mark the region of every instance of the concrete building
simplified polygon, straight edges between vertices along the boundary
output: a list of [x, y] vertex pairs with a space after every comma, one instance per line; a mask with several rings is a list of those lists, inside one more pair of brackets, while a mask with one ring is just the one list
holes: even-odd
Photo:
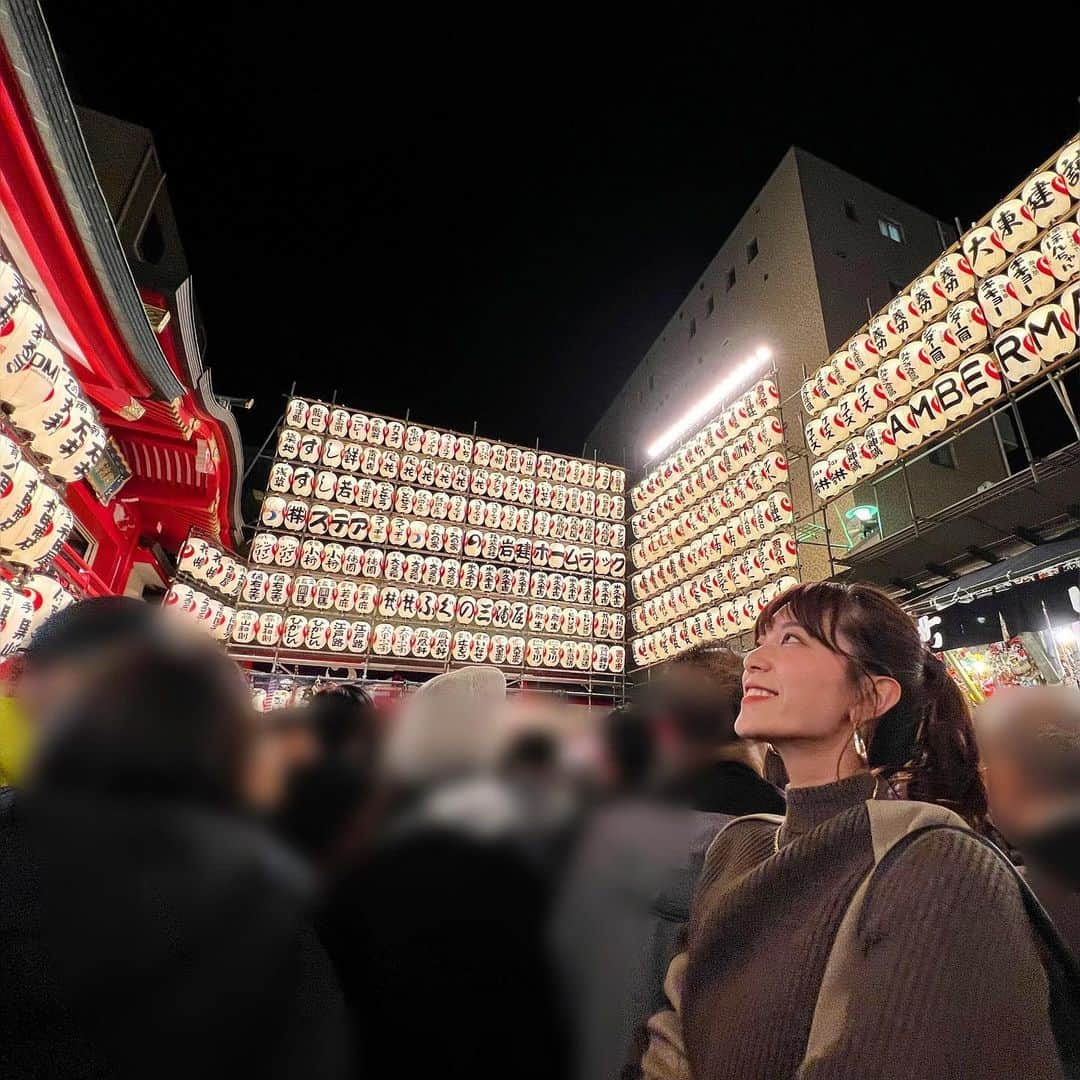
[[[647, 447], [761, 344], [767, 345], [774, 355], [791, 450], [803, 449], [803, 419], [797, 396], [802, 382], [874, 312], [880, 309], [956, 237], [953, 227], [795, 146], [789, 150], [589, 436], [588, 446], [606, 460], [624, 461], [633, 477], [647, 464]], [[818, 525], [808, 522], [802, 530], [804, 578], [821, 577], [830, 573], [822, 535], [827, 518], [821, 513]], [[798, 519], [812, 512], [806, 469], [792, 469], [792, 494]], [[838, 525], [835, 512], [827, 524]]]

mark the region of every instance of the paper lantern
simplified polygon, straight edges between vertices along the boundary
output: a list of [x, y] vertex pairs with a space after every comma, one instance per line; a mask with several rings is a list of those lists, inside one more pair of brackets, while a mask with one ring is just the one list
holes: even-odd
[[976, 277], [981, 278], [988, 276], [1003, 265], [1007, 258], [1007, 252], [1001, 238], [993, 227], [986, 225], [974, 228], [964, 236], [961, 247]]
[[875, 317], [868, 324], [869, 334], [880, 357], [887, 357], [900, 347], [904, 339], [892, 322], [890, 315], [886, 312]]
[[1040, 307], [1031, 312], [1026, 319], [1024, 325], [1026, 340], [1030, 340], [1031, 346], [1043, 364], [1048, 364], [1071, 353], [1076, 349], [1077, 341], [1076, 329], [1068, 314], [1060, 305], [1052, 303]]
[[1036, 226], [1040, 229], [1044, 229], [1058, 221], [1069, 213], [1072, 203], [1068, 182], [1065, 176], [1052, 171], [1045, 171], [1034, 175], [1024, 186], [1021, 192], [1021, 198]]
[[1010, 199], [998, 206], [991, 215], [989, 224], [998, 235], [1006, 251], [1011, 255], [1035, 239], [1039, 230], [1028, 206], [1020, 199]]
[[794, 519], [794, 507], [790, 496], [787, 492], [777, 491], [770, 494], [765, 501], [765, 516], [769, 529], [777, 529], [780, 525], [791, 523]]
[[993, 347], [998, 366], [1009, 383], [1017, 383], [1039, 371], [1042, 366], [1042, 360], [1025, 327], [1019, 326], [1004, 332], [994, 339]]
[[859, 426], [860, 428], [886, 411], [890, 402], [884, 386], [876, 376], [870, 376], [860, 380], [855, 389], [856, 400], [855, 406], [863, 421]]
[[811, 486], [818, 497], [823, 501], [831, 497], [831, 486], [828, 468], [828, 461], [823, 458], [813, 463], [810, 470]]
[[838, 406], [831, 405], [821, 412], [819, 433], [822, 445], [827, 449], [831, 447], [844, 438], [847, 430]]
[[776, 382], [770, 378], [763, 378], [756, 383], [753, 392], [759, 415], [763, 415], [780, 404], [780, 394]]
[[895, 440], [888, 423], [880, 421], [870, 425], [864, 432], [865, 444], [863, 448], [863, 456], [871, 465], [874, 471], [897, 458], [898, 452]]
[[997, 329], [1014, 320], [1022, 314], [1024, 305], [1022, 301], [1016, 284], [1008, 275], [1002, 274], [988, 278], [981, 282], [976, 291], [977, 300], [990, 326]]
[[768, 478], [771, 487], [785, 482], [788, 476], [789, 466], [786, 456], [782, 452], [774, 451], [761, 460], [761, 473]]
[[260, 523], [270, 528], [281, 528], [284, 522], [287, 503], [285, 499], [279, 496], [265, 496], [262, 502], [260, 512]]
[[839, 424], [845, 433], [858, 430], [865, 426], [870, 421], [858, 410], [858, 395], [854, 392], [849, 392], [840, 398], [835, 407], [837, 411]]
[[934, 273], [950, 302], [955, 302], [970, 294], [975, 286], [976, 280], [973, 269], [965, 254], [961, 251], [955, 251], [944, 256], [936, 263]]
[[1080, 199], [1080, 139], [1067, 145], [1057, 159], [1055, 166], [1055, 171], [1065, 182], [1067, 190], [1073, 199]]
[[1041, 242], [1040, 249], [1043, 255], [1047, 260], [1056, 279], [1062, 283], [1080, 275], [1080, 224], [1071, 221], [1054, 226], [1048, 231]]
[[851, 387], [857, 382], [861, 372], [860, 368], [847, 350], [840, 350], [831, 357], [826, 365], [831, 369], [836, 384], [841, 390]]
[[970, 415], [974, 408], [974, 403], [958, 372], [948, 372], [937, 377], [933, 384], [933, 390], [941, 404], [946, 421], [951, 423]]
[[946, 319], [951, 337], [962, 353], [982, 343], [988, 338], [988, 323], [978, 302], [967, 300], [955, 304], [947, 312]]
[[1056, 302], [1065, 310], [1073, 327], [1080, 328], [1080, 283], [1067, 287], [1058, 297]]
[[912, 296], [903, 292], [895, 298], [889, 305], [887, 311], [891, 323], [902, 340], [906, 341], [921, 331], [924, 321]]
[[1016, 287], [1016, 292], [1024, 306], [1030, 306], [1052, 293], [1056, 287], [1055, 277], [1048, 258], [1035, 251], [1028, 251], [1015, 256], [1007, 266], [1007, 275]]
[[924, 328], [921, 337], [926, 352], [933, 364], [936, 371], [941, 371], [950, 367], [959, 359], [961, 351], [956, 341], [953, 337], [948, 322], [940, 321], [931, 324]]
[[846, 446], [841, 446], [830, 453], [826, 459], [827, 467], [827, 472], [832, 484], [831, 496], [834, 496], [852, 487], [856, 482], [857, 478], [848, 467], [846, 456]]
[[898, 453], [902, 453], [917, 446], [922, 440], [923, 436], [919, 430], [909, 405], [903, 404], [889, 411], [886, 421], [889, 430]]
[[882, 360], [869, 334], [860, 334], [851, 339], [848, 343], [846, 348], [854, 365], [858, 370], [859, 374], [864, 374], [875, 369]]
[[854, 436], [844, 447], [844, 463], [847, 470], [852, 477], [858, 479], [872, 471], [869, 460], [863, 455], [867, 440], [862, 436]]
[[943, 431], [946, 425], [946, 421], [941, 403], [932, 388], [920, 389], [913, 394], [908, 404], [917, 429], [923, 440], [931, 437]]
[[947, 309], [949, 300], [942, 285], [934, 274], [928, 274], [916, 279], [912, 289], [912, 299], [924, 323], [929, 322], [941, 314]]

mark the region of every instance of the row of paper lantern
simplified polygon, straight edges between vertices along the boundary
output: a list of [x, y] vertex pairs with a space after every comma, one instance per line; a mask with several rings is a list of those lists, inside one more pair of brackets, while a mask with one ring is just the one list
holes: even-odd
[[622, 577], [625, 573], [625, 555], [623, 551], [564, 543], [546, 538], [504, 534], [479, 529], [444, 526], [440, 523], [339, 510], [317, 504], [301, 503], [302, 512], [292, 517], [288, 507], [280, 514], [275, 507], [267, 508], [268, 499], [264, 499], [262, 521], [265, 527], [307, 532], [316, 536], [328, 536], [334, 539], [385, 544], [408, 549], [539, 566], [551, 565], [552, 556], [569, 571], [602, 576]]
[[794, 520], [793, 502], [786, 490], [772, 492], [766, 499], [760, 500], [729, 517], [721, 516], [727, 509], [713, 500], [699, 505], [685, 529], [680, 524], [673, 535], [673, 539], [679, 546], [631, 577], [635, 596], [645, 597], [690, 575], [687, 566], [692, 566], [703, 552], [714, 549], [725, 555], [730, 555], [775, 532]]
[[741, 470], [754, 467], [761, 461], [770, 462], [784, 440], [784, 430], [778, 417], [771, 417], [765, 424], [759, 425], [740, 438], [730, 442], [718, 453], [709, 457], [699, 466], [686, 474], [662, 496], [631, 517], [631, 529], [635, 537], [647, 536], [661, 525], [675, 517], [726, 480], [736, 480]]
[[[495, 627], [617, 640], [621, 641], [625, 634], [625, 617], [621, 612], [597, 611], [590, 608], [564, 607], [456, 593], [438, 593], [388, 585], [361, 584], [354, 581], [275, 572], [267, 574], [255, 570], [241, 598], [243, 604], [304, 610], [309, 609], [406, 619]], [[189, 606], [192, 600], [185, 583], [177, 583], [175, 589], [181, 608]]]
[[[624, 582], [603, 577], [595, 578], [560, 572], [485, 563], [399, 552], [307, 540], [301, 545], [294, 537], [257, 534], [252, 543], [252, 566], [247, 573], [254, 574], [259, 567], [273, 565], [358, 578], [479, 591], [498, 595], [543, 598], [621, 609], [625, 606], [626, 590]], [[559, 566], [565, 566], [565, 556]]]
[[[889, 410], [883, 419], [869, 425], [862, 434], [844, 441], [847, 430], [837, 418], [817, 432], [826, 455], [811, 466], [811, 483], [821, 499], [828, 500], [970, 415], [975, 408], [989, 403], [1003, 394], [1004, 381], [1017, 384], [1037, 374], [1043, 366], [1069, 355], [1076, 350], [1075, 312], [1080, 312], [1080, 286], [1074, 286], [1061, 297], [1068, 301], [1068, 309], [1056, 303], [1035, 309], [1023, 325], [1006, 331], [994, 340], [995, 357], [981, 352], [965, 358], [954, 369], [938, 376], [929, 387], [914, 392], [906, 401]], [[829, 452], [829, 444], [840, 444]]]
[[[897, 402], [938, 371], [951, 367], [961, 354], [987, 341], [990, 333], [1016, 321], [1029, 308], [1053, 294], [1057, 288], [1080, 275], [1080, 224], [1072, 226], [1072, 261], [1054, 264], [1040, 260], [1032, 265], [1025, 254], [1013, 259], [1010, 270], [1024, 262], [1024, 277], [1002, 284], [996, 276], [980, 283], [978, 301], [962, 300], [949, 307], [944, 318], [926, 325], [917, 338], [901, 346], [897, 355], [881, 363], [873, 374], [859, 378], [860, 369], [876, 360], [859, 336], [828, 361], [803, 388], [804, 404], [823, 417], [840, 413], [851, 426], [873, 414], [876, 394]], [[1043, 309], [1035, 308], [1028, 320]], [[808, 430], [817, 422], [815, 416], [808, 426]]]
[[608, 643], [520, 637], [406, 624], [379, 623], [374, 626], [365, 621], [354, 621], [241, 609], [237, 614], [231, 639], [236, 645], [255, 644], [263, 647], [293, 651], [323, 651], [465, 663], [489, 663], [517, 668], [525, 666], [619, 673], [625, 669], [625, 647]]
[[759, 461], [754, 461], [725, 482], [726, 474], [717, 469], [699, 476], [700, 483], [695, 484], [692, 501], [683, 502], [680, 496], [676, 506], [678, 513], [673, 523], [664, 522], [649, 531], [643, 538], [632, 545], [631, 554], [635, 565], [641, 567], [674, 549], [693, 521], [703, 521], [709, 514], [702, 509], [708, 506], [715, 506], [718, 513], [732, 513], [787, 482], [789, 471], [788, 459], [782, 451], [773, 451]]
[[680, 621], [633, 639], [630, 644], [635, 665], [646, 667], [672, 658], [700, 644], [727, 639], [753, 630], [758, 617], [768, 603], [799, 583], [793, 576], [786, 576], [746, 594], [698, 612]]
[[665, 458], [647, 474], [643, 481], [630, 490], [631, 504], [635, 510], [641, 510], [679, 481], [680, 477], [702, 463], [707, 457], [723, 448], [725, 444], [750, 430], [780, 404], [779, 389], [770, 377], [757, 382], [719, 415], [681, 443], [678, 449]]
[[659, 626], [723, 596], [735, 596], [750, 586], [759, 584], [772, 577], [794, 569], [798, 564], [798, 544], [789, 533], [781, 533], [762, 541], [739, 556], [722, 559], [713, 551], [705, 562], [695, 562], [689, 572], [698, 572], [648, 598], [631, 610], [631, 623], [636, 631], [642, 632]]
[[186, 540], [178, 556], [178, 571], [216, 590], [219, 595], [230, 598], [239, 596], [244, 585], [246, 574], [245, 564], [211, 541], [191, 534]]
[[217, 640], [227, 642], [230, 638], [237, 613], [236, 608], [211, 593], [196, 589], [182, 581], [174, 580], [163, 601], [164, 609]]
[[31, 291], [14, 265], [0, 260], [0, 401], [9, 407], [12, 426], [28, 435], [31, 448], [42, 460], [50, 475], [69, 483], [81, 479], [104, 453], [108, 438], [93, 406], [86, 401], [78, 382], [59, 348], [49, 339], [45, 319], [31, 300]]
[[[465, 506], [471, 504], [487, 505], [482, 498], [467, 499], [469, 486], [465, 477], [454, 493], [381, 481], [326, 469], [317, 471], [309, 466], [293, 466], [290, 462], [279, 461], [272, 464], [266, 489], [279, 495], [291, 495], [364, 507], [395, 508], [401, 512], [445, 518], [456, 512], [459, 520], [464, 520]], [[497, 499], [504, 514], [536, 507], [543, 510], [567, 511], [612, 522], [621, 522], [625, 512], [625, 497], [602, 492], [598, 493], [551, 483], [530, 481], [527, 491], [516, 484], [510, 490], [493, 482], [502, 480], [501, 474], [488, 474], [487, 484], [477, 484], [471, 494]]]
[[[281, 496], [265, 496], [260, 511], [260, 522], [264, 527], [364, 541], [370, 535], [378, 539], [382, 534], [424, 536], [425, 542], [437, 547], [443, 544], [447, 535], [456, 535], [464, 530], [454, 524], [443, 526], [441, 518], [416, 522], [398, 515], [388, 517], [385, 512], [369, 514], [363, 510], [350, 510], [346, 507], [297, 499], [287, 500]], [[519, 509], [484, 503], [483, 522], [490, 529], [499, 528], [528, 536], [623, 547], [626, 539], [625, 525], [523, 507]], [[448, 513], [446, 520], [462, 521], [461, 506], [452, 506], [453, 516]], [[466, 503], [465, 521], [479, 517], [480, 506], [474, 507], [471, 516]], [[436, 509], [425, 505], [422, 509]]]
[[32, 573], [11, 581], [0, 579], [0, 658], [7, 658], [28, 645], [35, 632], [52, 616], [75, 602], [75, 598], [57, 579], [45, 573]]
[[[319, 461], [372, 475], [394, 462], [397, 469], [406, 456], [438, 469], [437, 459], [442, 463], [456, 462], [519, 477], [536, 478], [619, 494], [625, 491], [625, 470], [582, 459], [565, 457], [491, 443], [453, 434], [371, 417], [370, 422], [382, 424], [382, 439], [374, 439], [369, 425], [367, 439], [358, 436], [363, 424], [351, 424], [343, 429], [342, 423], [323, 426], [320, 431], [330, 433], [326, 439], [314, 428], [302, 433], [291, 426], [279, 433], [278, 456], [312, 463]], [[333, 410], [333, 416], [340, 418], [349, 415], [346, 410]], [[351, 414], [355, 421], [369, 420], [362, 414]]]
[[[1030, 305], [1053, 290], [1053, 280], [1066, 281], [1075, 276], [1080, 265], [1077, 230], [1074, 223], [1054, 225], [1071, 214], [1074, 199], [1080, 198], [1077, 177], [1080, 173], [1080, 140], [1061, 151], [1054, 170], [1031, 176], [1018, 199], [1009, 199], [992, 212], [986, 225], [975, 227], [961, 240], [960, 251], [943, 255], [932, 272], [917, 279], [909, 290], [900, 294], [859, 332], [838, 355], [844, 360], [836, 371], [843, 386], [874, 369], [947, 309], [950, 303], [977, 291], [981, 309], [993, 327], [999, 328], [1020, 313], [1022, 292]], [[808, 414], [820, 411], [835, 392], [835, 381], [830, 378], [828, 364], [803, 385], [803, 404]], [[1020, 250], [1035, 242], [1043, 228], [1049, 230], [1041, 241], [1040, 252]], [[1005, 274], [995, 274], [1014, 255]], [[854, 372], [845, 382], [845, 370]]]
[[0, 435], [0, 555], [9, 562], [26, 568], [44, 568], [59, 553], [74, 524], [73, 516], [60, 497], [33, 464], [23, 457], [19, 446], [6, 436]]

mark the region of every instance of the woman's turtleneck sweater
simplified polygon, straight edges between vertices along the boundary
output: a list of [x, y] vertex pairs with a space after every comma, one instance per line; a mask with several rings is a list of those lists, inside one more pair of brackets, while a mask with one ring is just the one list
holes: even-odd
[[830, 785], [788, 790], [787, 814], [778, 835], [771, 822], [738, 819], [722, 832], [709, 852], [692, 915], [681, 1005], [681, 1034], [693, 1080], [951, 1080], [955, 1078], [1056, 1078], [1062, 1076], [1049, 1023], [1046, 976], [1016, 883], [994, 854], [964, 833], [937, 831], [917, 840], [881, 870], [867, 894], [855, 938], [856, 967], [849, 974], [854, 1006], [828, 1056], [800, 1069], [829, 951], [851, 898], [874, 864], [866, 800], [874, 796], [874, 778], [862, 773]]

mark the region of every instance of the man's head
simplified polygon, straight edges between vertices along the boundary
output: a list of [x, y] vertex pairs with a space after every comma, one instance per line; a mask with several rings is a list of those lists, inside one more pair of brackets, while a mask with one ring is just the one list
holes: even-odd
[[1063, 686], [1017, 688], [992, 697], [976, 714], [976, 729], [992, 819], [1009, 840], [1016, 842], [1042, 828], [1067, 808], [1080, 803], [1080, 690]]
[[105, 659], [142, 640], [157, 622], [158, 610], [143, 601], [127, 597], [102, 597], [83, 601], [53, 615], [36, 632], [23, 654], [23, 666], [17, 685], [17, 696], [30, 719], [38, 724], [47, 716], [58, 713], [81, 689]]
[[722, 757], [749, 757], [746, 744], [736, 735], [734, 727], [739, 711], [742, 694], [743, 657], [731, 650], [715, 644], [698, 645], [671, 661], [648, 695], [649, 712], [652, 717], [659, 750], [666, 772], [676, 772]]

